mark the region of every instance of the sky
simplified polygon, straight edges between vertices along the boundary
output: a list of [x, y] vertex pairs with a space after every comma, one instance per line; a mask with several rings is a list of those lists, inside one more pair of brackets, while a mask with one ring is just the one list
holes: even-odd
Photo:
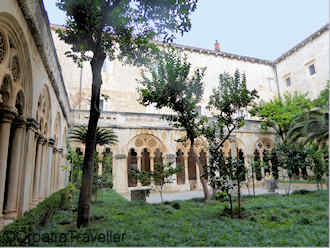
[[[263, 59], [274, 60], [329, 22], [329, 0], [199, 0], [198, 6], [195, 12], [191, 15], [192, 25], [191, 30], [182, 37], [178, 37], [174, 42], [179, 44], [209, 49], [214, 49], [214, 44], [216, 39], [220, 44], [220, 49], [225, 52], [254, 57]], [[65, 24], [65, 13], [57, 8], [55, 4], [57, 0], [43, 0], [47, 11], [50, 22], [54, 24]]]

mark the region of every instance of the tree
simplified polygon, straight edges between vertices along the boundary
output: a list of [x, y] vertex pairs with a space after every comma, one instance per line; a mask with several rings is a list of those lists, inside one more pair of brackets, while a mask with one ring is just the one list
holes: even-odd
[[329, 138], [329, 112], [324, 110], [318, 109], [312, 109], [306, 113], [302, 114], [292, 121], [290, 129], [288, 133], [288, 137], [290, 142], [295, 142], [299, 140], [305, 144], [309, 143], [316, 142], [324, 146], [327, 142]]
[[71, 165], [69, 177], [72, 184], [77, 184], [80, 186], [77, 188], [80, 188], [81, 171], [83, 163], [83, 156], [77, 152], [73, 151], [71, 147], [72, 146], [68, 146], [68, 152], [67, 157], [66, 157], [70, 164]]
[[319, 144], [315, 143], [312, 144], [307, 147], [308, 151], [308, 163], [313, 173], [310, 179], [314, 179], [317, 183], [317, 189], [322, 189], [322, 180], [324, 175], [327, 174], [328, 168], [327, 155], [328, 157], [328, 148], [326, 147], [320, 149]]
[[292, 121], [299, 116], [312, 108], [313, 104], [312, 100], [306, 97], [306, 95], [296, 93], [292, 94], [286, 93], [283, 97], [279, 96], [274, 99], [267, 102], [262, 101], [254, 105], [250, 112], [252, 116], [255, 116], [262, 120], [261, 127], [266, 130], [269, 128], [273, 128], [280, 139], [280, 142], [284, 142], [286, 140], [290, 127]]
[[289, 132], [288, 133], [288, 138], [289, 142], [295, 142], [299, 141], [304, 143], [303, 144], [318, 142], [321, 146], [325, 146], [328, 140], [329, 136], [329, 80], [327, 86], [327, 87], [321, 91], [319, 97], [313, 100], [313, 106], [314, 108], [297, 116], [291, 123]]
[[[234, 130], [238, 129], [244, 125], [244, 117], [243, 110], [247, 108], [258, 96], [256, 90], [248, 91], [246, 84], [246, 76], [237, 70], [232, 78], [228, 73], [220, 74], [219, 79], [219, 86], [215, 89], [214, 89], [209, 101], [208, 109], [214, 112], [214, 120], [207, 123], [203, 128], [203, 135], [207, 138], [209, 145], [209, 152], [210, 156], [209, 163], [207, 166], [207, 170], [211, 186], [216, 189], [221, 190], [225, 190], [231, 200], [230, 190], [234, 187], [233, 180], [236, 181], [236, 185], [239, 187], [238, 191], [240, 191], [240, 182], [245, 181], [245, 170], [244, 163], [242, 163], [242, 156], [238, 158], [238, 154], [234, 154], [233, 159], [227, 160], [222, 151], [221, 151], [225, 142], [230, 138]], [[240, 213], [240, 194], [238, 194], [239, 198], [239, 215]]]
[[318, 108], [321, 108], [323, 110], [329, 110], [329, 94], [330, 86], [330, 82], [328, 79], [326, 87], [321, 91], [319, 96], [314, 100], [313, 101], [313, 105]]
[[159, 109], [166, 107], [172, 110], [175, 113], [164, 117], [175, 127], [186, 131], [186, 136], [178, 140], [179, 142], [190, 141], [190, 152], [195, 158], [195, 160], [201, 172], [201, 181], [203, 188], [205, 200], [211, 199], [207, 184], [207, 180], [203, 174], [203, 168], [193, 149], [195, 143], [195, 139], [201, 136], [201, 128], [206, 118], [201, 118], [199, 113], [197, 107], [201, 100], [203, 93], [203, 78], [205, 69], [197, 69], [191, 73], [191, 64], [187, 61], [187, 57], [181, 55], [173, 49], [160, 54], [157, 60], [157, 67], [149, 70], [151, 76], [150, 78], [143, 74], [139, 89], [140, 95], [140, 103], [146, 106], [155, 103], [155, 107]]
[[[96, 140], [95, 145], [112, 145], [117, 143], [118, 142], [118, 138], [117, 136], [112, 129], [108, 128], [97, 127], [96, 130]], [[71, 129], [69, 133], [69, 140], [79, 142], [86, 145], [88, 141], [87, 136], [87, 127], [85, 126], [76, 126]]]
[[[102, 83], [101, 71], [105, 58], [108, 56], [110, 60], [118, 59], [126, 63], [130, 63], [136, 65], [146, 63], [155, 52], [156, 47], [151, 41], [157, 36], [167, 41], [171, 41], [176, 33], [182, 34], [191, 28], [190, 15], [196, 8], [198, 0], [171, 0], [167, 1], [159, 0], [58, 0], [57, 4], [60, 9], [66, 11], [67, 18], [65, 28], [57, 30], [59, 37], [72, 46], [71, 51], [67, 55], [71, 57], [80, 65], [84, 61], [90, 61], [92, 72], [92, 85], [91, 104], [86, 143], [83, 173], [83, 183], [80, 192], [79, 201], [77, 226], [88, 226], [90, 217], [90, 207], [92, 184], [92, 178], [93, 158], [96, 142], [96, 129], [100, 114], [100, 91]], [[88, 52], [93, 52], [90, 57]]]
[[254, 157], [253, 166], [254, 172], [256, 176], [256, 180], [259, 181], [263, 180], [262, 179], [261, 162], [260, 156], [258, 150], [255, 150], [254, 153]]
[[182, 166], [174, 168], [173, 168], [171, 163], [164, 164], [162, 163], [156, 162], [154, 165], [154, 171], [141, 171], [137, 169], [130, 169], [132, 170], [132, 174], [134, 174], [143, 185], [149, 185], [151, 181], [157, 182], [154, 186], [156, 190], [160, 193], [161, 202], [163, 203], [164, 202], [163, 195], [164, 186], [173, 182], [173, 175], [183, 170]]
[[294, 175], [298, 176], [300, 175], [300, 171], [304, 171], [308, 166], [310, 166], [308, 159], [308, 150], [300, 143], [279, 143], [275, 148], [276, 150], [277, 158], [279, 161], [280, 166], [285, 170], [286, 170], [288, 178], [289, 178], [289, 183], [287, 191], [287, 194], [290, 194], [291, 182]]

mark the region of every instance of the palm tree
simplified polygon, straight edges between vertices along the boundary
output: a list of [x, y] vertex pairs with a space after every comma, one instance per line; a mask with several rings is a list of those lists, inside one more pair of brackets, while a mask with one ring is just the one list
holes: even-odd
[[304, 144], [309, 143], [315, 141], [320, 144], [324, 144], [328, 141], [329, 135], [329, 114], [328, 110], [321, 110], [320, 108], [316, 108], [311, 110], [304, 114], [298, 117], [294, 120], [288, 133], [288, 138], [290, 142], [295, 142], [300, 139]]
[[[117, 136], [112, 129], [108, 128], [97, 127], [96, 134], [96, 145], [112, 145], [117, 143], [118, 142], [118, 138]], [[72, 129], [69, 134], [69, 139], [73, 141], [82, 142], [80, 143], [86, 144], [87, 140], [87, 127], [85, 126], [77, 126], [73, 128]]]

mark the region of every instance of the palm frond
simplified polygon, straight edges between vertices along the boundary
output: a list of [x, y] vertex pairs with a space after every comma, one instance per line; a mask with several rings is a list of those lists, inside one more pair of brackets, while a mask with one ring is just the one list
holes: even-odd
[[[117, 136], [111, 128], [109, 128], [97, 127], [96, 134], [96, 144], [99, 145], [112, 145], [117, 143], [118, 142], [118, 138]], [[72, 129], [69, 134], [69, 138], [70, 140], [86, 144], [87, 138], [87, 127], [83, 126], [77, 126], [73, 128]]]

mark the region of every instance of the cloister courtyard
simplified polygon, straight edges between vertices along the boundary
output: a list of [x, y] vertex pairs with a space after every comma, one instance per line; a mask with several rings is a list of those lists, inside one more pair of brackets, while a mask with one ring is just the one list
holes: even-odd
[[[52, 4], [66, 16], [61, 24], [51, 24], [52, 13], [46, 1], [2, 0], [0, 4], [0, 246], [320, 246], [328, 247], [329, 219], [328, 209], [329, 165], [329, 23], [321, 25], [293, 47], [271, 59], [253, 57], [225, 51], [217, 39], [212, 49], [176, 44], [173, 36], [188, 32], [195, 24], [191, 18], [202, 3], [197, 0], [185, 1], [57, 0]], [[269, 52], [275, 48], [275, 42], [267, 44]]]

